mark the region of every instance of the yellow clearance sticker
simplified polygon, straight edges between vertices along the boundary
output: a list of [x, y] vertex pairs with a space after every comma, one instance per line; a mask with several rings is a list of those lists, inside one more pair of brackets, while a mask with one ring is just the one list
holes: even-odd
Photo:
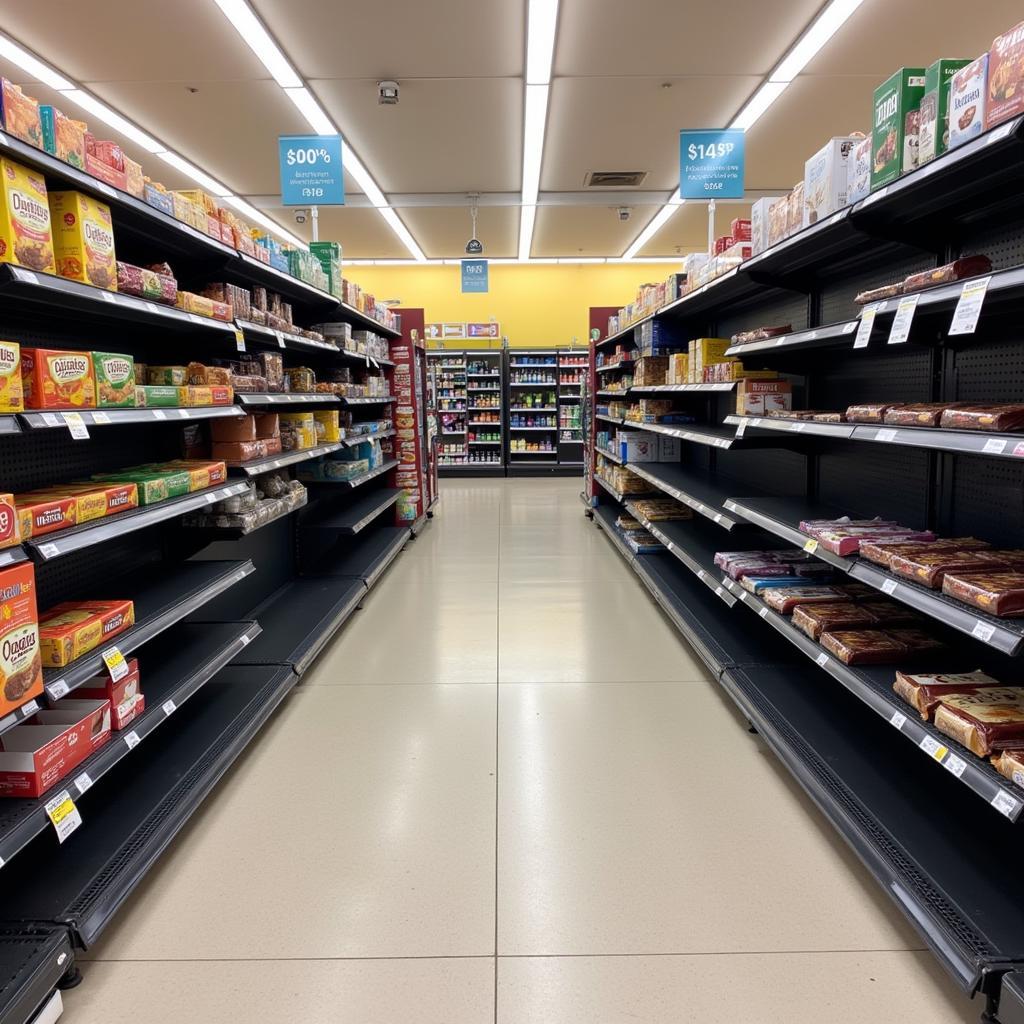
[[128, 674], [129, 670], [127, 663], [123, 655], [117, 646], [113, 645], [102, 652], [101, 656], [109, 671], [112, 679], [116, 682]]

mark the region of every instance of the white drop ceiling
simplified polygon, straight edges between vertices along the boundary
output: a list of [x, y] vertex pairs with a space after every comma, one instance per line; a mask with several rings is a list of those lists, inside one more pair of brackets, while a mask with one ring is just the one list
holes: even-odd
[[[523, 79], [526, 51], [526, 0], [250, 0], [253, 8], [362, 160], [428, 258], [459, 258], [470, 232], [469, 195], [481, 193], [478, 232], [492, 258], [517, 255], [523, 140]], [[678, 184], [678, 130], [726, 126], [824, 6], [824, 0], [725, 0], [714, 5], [660, 0], [561, 0], [532, 257], [619, 257]], [[40, 4], [6, 4], [1, 30], [304, 238], [310, 231], [277, 203], [277, 135], [308, 132], [308, 126], [212, 0], [93, 0], [49, 0]], [[872, 89], [900, 65], [924, 65], [939, 57], [974, 57], [1023, 16], [1018, 2], [993, 0], [971, 6], [946, 0], [866, 0], [748, 134], [747, 197], [786, 192], [802, 175], [804, 160], [830, 136], [869, 128]], [[347, 259], [408, 258], [407, 249], [347, 177], [351, 206], [321, 210], [321, 236], [341, 240]], [[705, 248], [706, 210], [688, 203], [640, 250], [639, 257], [668, 257]], [[584, 187], [588, 171], [646, 171], [642, 185], [623, 196]], [[174, 188], [192, 183], [158, 159], [119, 139], [151, 176]], [[45, 102], [63, 103], [58, 95], [0, 58], [0, 72]], [[394, 78], [402, 86], [399, 106], [379, 106], [376, 82]], [[721, 234], [750, 202], [720, 205], [715, 229]], [[632, 219], [620, 222], [618, 206], [629, 205]]]

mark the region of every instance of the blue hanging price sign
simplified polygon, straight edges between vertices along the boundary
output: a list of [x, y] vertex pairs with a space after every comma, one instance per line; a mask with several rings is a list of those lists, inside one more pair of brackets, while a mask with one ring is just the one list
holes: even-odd
[[482, 259], [478, 260], [461, 260], [461, 289], [463, 293], [488, 293], [488, 260]]
[[685, 130], [680, 132], [680, 196], [686, 200], [741, 199], [744, 195], [745, 132], [733, 130]]
[[279, 160], [282, 203], [286, 206], [324, 206], [345, 204], [342, 152], [342, 141], [340, 135], [279, 136]]

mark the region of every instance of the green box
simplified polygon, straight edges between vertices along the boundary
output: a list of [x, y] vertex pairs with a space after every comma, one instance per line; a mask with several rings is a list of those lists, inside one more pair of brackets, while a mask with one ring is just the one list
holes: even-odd
[[93, 351], [91, 355], [96, 385], [96, 408], [129, 408], [135, 406], [135, 384], [134, 361], [132, 356], [118, 353], [98, 352]]
[[180, 393], [182, 389], [173, 386], [151, 385], [136, 385], [135, 392], [135, 405], [140, 408], [158, 408], [177, 407], [182, 405]]
[[165, 470], [144, 466], [103, 475], [102, 479], [114, 482], [135, 483], [138, 489], [138, 499], [140, 505], [154, 504], [161, 501], [186, 495], [190, 492], [190, 475], [187, 471]]
[[874, 91], [871, 184], [872, 191], [889, 183], [916, 165], [917, 132], [913, 122], [918, 115], [921, 100], [925, 90], [925, 68], [901, 68]]
[[317, 241], [309, 243], [309, 250], [319, 258], [326, 272], [327, 267], [326, 261], [332, 259], [340, 262], [342, 258], [342, 248], [341, 244], [335, 241]]
[[949, 147], [950, 80], [957, 71], [971, 63], [970, 59], [941, 59], [934, 62], [928, 67], [925, 77], [925, 92], [920, 104], [920, 129], [918, 151], [918, 164], [922, 165], [947, 151]]

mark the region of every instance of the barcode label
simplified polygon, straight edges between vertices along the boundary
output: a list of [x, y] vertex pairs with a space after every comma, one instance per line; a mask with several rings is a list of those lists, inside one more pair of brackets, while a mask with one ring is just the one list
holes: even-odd
[[895, 711], [890, 718], [890, 724], [894, 726], [896, 729], [901, 730], [907, 719], [905, 715], [898, 711]]

